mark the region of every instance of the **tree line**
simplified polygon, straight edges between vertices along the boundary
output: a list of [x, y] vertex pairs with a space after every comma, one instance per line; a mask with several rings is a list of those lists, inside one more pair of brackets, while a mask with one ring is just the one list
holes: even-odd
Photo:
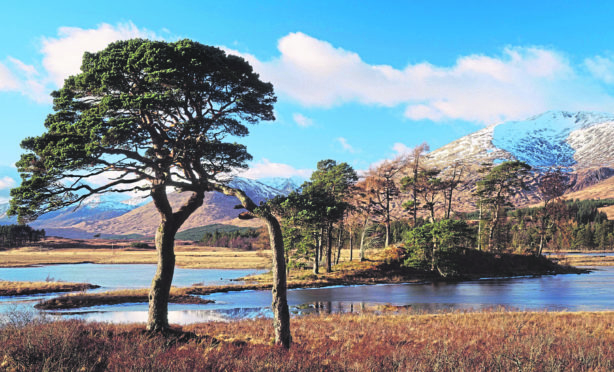
[[[597, 209], [614, 203], [614, 201], [565, 201], [561, 198], [569, 186], [567, 173], [560, 168], [531, 173], [531, 167], [522, 161], [509, 161], [481, 166], [472, 194], [477, 211], [469, 213], [456, 212], [452, 197], [462, 183], [467, 182], [467, 167], [459, 161], [442, 169], [428, 166], [424, 160], [428, 150], [428, 144], [422, 144], [407, 155], [381, 163], [359, 177], [351, 166], [328, 159], [319, 162], [311, 178], [298, 190], [285, 197], [277, 197], [267, 203], [281, 219], [288, 268], [312, 268], [315, 275], [323, 265], [325, 272], [332, 272], [332, 266], [339, 263], [342, 248], [349, 248], [349, 260], [354, 260], [357, 249], [357, 259], [364, 260], [367, 247], [386, 247], [394, 243], [403, 243], [405, 263], [409, 266], [433, 271], [440, 270], [440, 258], [467, 249], [497, 253], [510, 252], [540, 256], [544, 250], [577, 249], [610, 249], [614, 247], [614, 223]], [[514, 209], [513, 198], [529, 188], [527, 180], [537, 179], [531, 189], [541, 201], [537, 208]]]
[[45, 229], [37, 230], [27, 225], [0, 225], [0, 247], [10, 248], [22, 246], [33, 242], [37, 242], [45, 237]]
[[262, 230], [249, 228], [251, 229], [227, 231], [216, 230], [213, 232], [206, 232], [199, 241], [207, 246], [216, 247], [224, 247], [245, 250], [264, 249], [267, 245], [268, 237], [264, 235]]

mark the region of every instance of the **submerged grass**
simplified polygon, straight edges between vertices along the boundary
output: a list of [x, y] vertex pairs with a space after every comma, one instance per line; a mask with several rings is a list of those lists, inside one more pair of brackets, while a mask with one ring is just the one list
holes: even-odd
[[479, 313], [453, 313], [424, 315], [407, 313], [394, 315], [342, 314], [308, 316], [292, 319], [293, 343], [289, 351], [272, 345], [273, 331], [268, 319], [247, 320], [227, 323], [217, 322], [193, 325], [163, 336], [149, 334], [141, 326], [88, 323], [73, 320], [53, 322], [37, 321], [13, 323], [9, 321], [0, 327], [0, 369], [21, 371], [34, 370], [83, 370], [216, 371], [221, 370], [244, 371], [398, 371], [547, 370], [612, 370], [614, 366], [614, 312], [579, 313], [511, 312], [493, 310]]

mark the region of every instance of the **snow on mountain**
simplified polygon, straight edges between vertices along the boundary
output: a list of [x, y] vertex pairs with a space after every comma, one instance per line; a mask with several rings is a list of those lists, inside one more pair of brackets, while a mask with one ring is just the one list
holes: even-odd
[[296, 176], [286, 178], [282, 177], [275, 177], [263, 178], [256, 180], [259, 182], [274, 188], [280, 191], [285, 195], [300, 188], [301, 185], [305, 182], [304, 178]]
[[229, 186], [243, 190], [248, 196], [254, 200], [254, 202], [258, 203], [265, 200], [273, 198], [278, 195], [284, 194], [284, 192], [276, 188], [270, 186], [257, 180], [238, 177], [235, 177], [231, 182], [230, 180]]
[[547, 167], [558, 166], [571, 167], [578, 163], [577, 155], [586, 155], [587, 149], [582, 146], [590, 143], [592, 148], [596, 146], [590, 137], [593, 132], [591, 128], [599, 124], [603, 130], [610, 127], [609, 134], [613, 133], [611, 128], [614, 123], [614, 115], [588, 112], [581, 112], [575, 113], [551, 111], [524, 121], [507, 122], [495, 126], [492, 135], [492, 144], [496, 147], [509, 153], [515, 158], [525, 162], [534, 167]]
[[592, 167], [614, 166], [614, 115], [606, 113], [550, 111], [523, 121], [514, 121], [491, 125], [481, 130], [463, 137], [430, 153], [427, 157], [435, 166], [443, 167], [456, 161], [462, 161], [475, 164], [492, 163], [515, 159], [523, 161], [536, 168], [544, 168], [556, 166], [571, 167], [576, 170]]
[[[463, 176], [464, 180], [454, 195], [454, 202], [460, 210], [471, 210], [475, 207], [472, 194], [475, 189], [475, 183], [482, 177], [478, 171], [484, 164], [497, 164], [509, 160], [521, 160], [533, 166], [534, 176], [551, 167], [563, 166], [569, 169], [571, 191], [577, 191], [598, 184], [614, 174], [614, 115], [605, 113], [550, 111], [543, 114], [521, 121], [506, 122], [492, 125], [454, 141], [427, 154], [424, 164], [444, 170], [459, 162], [464, 164]], [[516, 195], [514, 202], [518, 205], [528, 205], [539, 201], [532, 186], [537, 179], [529, 181], [530, 190]]]

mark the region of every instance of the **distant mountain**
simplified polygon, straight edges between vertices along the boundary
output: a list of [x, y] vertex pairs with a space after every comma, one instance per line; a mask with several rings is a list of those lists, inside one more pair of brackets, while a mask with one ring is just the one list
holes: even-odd
[[[600, 191], [574, 195], [598, 195], [602, 197], [614, 197], [611, 178], [614, 174], [614, 115], [601, 113], [552, 111], [521, 121], [514, 121], [495, 124], [461, 138], [429, 153], [422, 164], [448, 171], [455, 162], [464, 163], [463, 182], [454, 193], [454, 211], [469, 211], [475, 209], [475, 198], [471, 195], [480, 176], [477, 170], [484, 164], [495, 164], [508, 160], [522, 160], [533, 166], [533, 187], [539, 174], [551, 167], [567, 167], [572, 193], [590, 189]], [[149, 198], [135, 198], [126, 200], [126, 196], [106, 195], [86, 201], [75, 210], [65, 209], [43, 216], [33, 223], [35, 227], [48, 229], [55, 234], [70, 237], [89, 237], [94, 234], [113, 235], [139, 234], [152, 236], [159, 221], [159, 216], [155, 207]], [[181, 226], [183, 230], [219, 223], [241, 226], [255, 226], [261, 223], [257, 220], [243, 221], [236, 218], [242, 210], [232, 208], [238, 203], [235, 198], [215, 193], [207, 193], [203, 205]], [[268, 178], [259, 180], [236, 178], [231, 182], [232, 186], [242, 189], [257, 203], [281, 194], [285, 195], [299, 188], [304, 180], [299, 177], [287, 178]], [[518, 206], [530, 205], [539, 201], [534, 189], [516, 195], [515, 202]], [[179, 206], [188, 199], [190, 193], [170, 193], [169, 198], [172, 206]], [[0, 204], [0, 224], [12, 223], [15, 219], [7, 219], [5, 213], [7, 204]], [[394, 201], [393, 206], [400, 215], [400, 201]]]
[[513, 159], [524, 161], [533, 167], [544, 168], [560, 166], [569, 167], [576, 171], [593, 167], [609, 167], [614, 165], [614, 115], [589, 112], [578, 112], [550, 111], [523, 121], [513, 121], [491, 125], [481, 130], [463, 137], [429, 153], [428, 158], [435, 164], [450, 164], [457, 161], [476, 164], [497, 162]]
[[[94, 234], [111, 235], [128, 235], [132, 234], [153, 235], [159, 222], [159, 215], [150, 198], [137, 197], [129, 198], [122, 194], [107, 194], [89, 198], [77, 207], [68, 207], [44, 215], [29, 225], [38, 228], [45, 228], [49, 235], [57, 235], [72, 238], [91, 238]], [[223, 223], [249, 227], [257, 226], [261, 223], [257, 220], [249, 221], [238, 220], [236, 216], [243, 211], [233, 207], [239, 203], [235, 198], [216, 193], [206, 193], [204, 204], [182, 225], [182, 230], [199, 227], [216, 223]], [[279, 195], [288, 195], [290, 186], [296, 181], [279, 179], [278, 184], [285, 187], [281, 190], [256, 180], [237, 177], [230, 182], [231, 186], [241, 189], [257, 204]], [[178, 207], [189, 198], [189, 193], [169, 193], [169, 200], [174, 207]], [[0, 224], [7, 224], [16, 223], [16, 217], [8, 218], [5, 214], [9, 204], [0, 204]]]
[[276, 177], [264, 178], [258, 179], [258, 181], [274, 188], [286, 195], [293, 191], [298, 190], [301, 186], [301, 185], [307, 180], [301, 177], [294, 176], [294, 177], [285, 178], [281, 177]]
[[[479, 177], [477, 170], [484, 164], [495, 164], [509, 160], [522, 160], [533, 167], [533, 178], [551, 168], [558, 167], [567, 168], [572, 191], [577, 191], [603, 181], [614, 175], [614, 115], [602, 113], [550, 111], [523, 121], [512, 121], [491, 125], [481, 130], [463, 137], [429, 153], [425, 158], [425, 164], [442, 169], [447, 169], [456, 162], [462, 162], [465, 166], [465, 183], [459, 186], [459, 191], [454, 199], [461, 210], [469, 210], [475, 207], [471, 194]], [[539, 201], [533, 189], [515, 196], [516, 205], [528, 205]]]
[[[79, 205], [68, 207], [42, 215], [29, 225], [38, 228], [44, 227], [63, 228], [67, 228], [79, 223], [95, 219], [108, 219], [123, 215], [137, 207], [146, 204], [149, 200], [141, 198], [126, 198], [126, 196], [121, 194], [105, 194], [92, 196]], [[9, 217], [6, 215], [9, 205], [8, 203], [0, 204], [0, 224], [13, 224], [17, 222], [16, 217]]]

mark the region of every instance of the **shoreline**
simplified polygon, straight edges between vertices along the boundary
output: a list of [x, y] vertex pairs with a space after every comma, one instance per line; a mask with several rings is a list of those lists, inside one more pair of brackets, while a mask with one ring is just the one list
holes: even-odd
[[[305, 272], [295, 272], [288, 278], [287, 289], [299, 289], [382, 284], [413, 284], [474, 281], [475, 280], [502, 279], [518, 277], [536, 277], [546, 275], [590, 273], [590, 270], [556, 265], [547, 260], [537, 260], [545, 265], [540, 270], [522, 271], [513, 274], [492, 272], [462, 276], [453, 278], [440, 276], [436, 273], [430, 273], [402, 268], [391, 267], [384, 262], [376, 261], [368, 261], [356, 264], [348, 263], [340, 264], [336, 271], [318, 276]], [[136, 290], [128, 296], [125, 290], [110, 291], [102, 293], [87, 293], [78, 295], [70, 294], [42, 301], [34, 307], [39, 309], [50, 310], [59, 310], [89, 307], [93, 306], [135, 302], [147, 302], [148, 288]], [[250, 277], [240, 278], [251, 283], [208, 286], [172, 287], [170, 303], [210, 303], [214, 301], [197, 297], [220, 293], [251, 291], [261, 291], [272, 290], [271, 272]]]

